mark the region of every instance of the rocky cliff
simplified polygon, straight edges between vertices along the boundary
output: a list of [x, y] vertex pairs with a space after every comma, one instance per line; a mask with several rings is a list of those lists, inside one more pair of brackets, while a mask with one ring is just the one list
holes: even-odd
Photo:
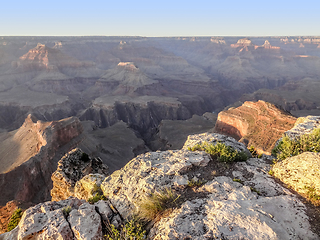
[[[173, 201], [177, 204], [163, 215], [159, 215], [151, 224], [147, 233], [147, 239], [280, 239], [320, 239], [312, 232], [305, 206], [296, 196], [279, 184], [268, 173], [270, 166], [265, 159], [250, 158], [247, 162], [239, 162], [226, 165], [203, 151], [189, 151], [188, 147], [201, 142], [221, 142], [239, 150], [246, 150], [245, 146], [232, 138], [217, 134], [200, 134], [190, 136], [181, 150], [147, 153], [133, 159], [125, 167], [105, 178], [100, 186], [108, 200], [99, 202], [91, 205], [81, 200], [71, 198], [57, 202], [47, 202], [28, 209], [24, 214], [17, 228], [8, 233], [0, 235], [0, 240], [27, 237], [31, 239], [54, 237], [68, 239], [102, 239], [105, 230], [103, 222], [108, 220], [116, 225], [123, 219], [142, 209], [141, 203], [146, 200], [151, 193], [158, 194], [165, 189], [171, 189], [178, 197]], [[190, 185], [191, 181], [201, 181], [200, 185]], [[69, 205], [68, 215], [64, 212]]]
[[265, 153], [270, 154], [276, 142], [282, 135], [286, 131], [292, 128], [296, 120], [296, 118], [288, 114], [269, 103], [260, 100], [257, 102], [245, 102], [242, 106], [235, 108], [231, 108], [218, 114], [218, 118], [215, 127], [215, 131], [232, 136], [243, 142], [248, 146], [254, 146], [259, 153]]
[[75, 138], [82, 133], [83, 129], [81, 124], [77, 117], [73, 117], [59, 121], [47, 122], [38, 121], [29, 115], [24, 124], [19, 129], [12, 132], [2, 134], [1, 153], [1, 169], [5, 169], [0, 173], [0, 188], [5, 190], [0, 197], [0, 204], [4, 205], [7, 201], [15, 199], [25, 202], [32, 201], [42, 201], [48, 197], [48, 191], [52, 183], [50, 177], [52, 173], [56, 168], [58, 160], [61, 158], [61, 153], [69, 150], [78, 144], [79, 139]]

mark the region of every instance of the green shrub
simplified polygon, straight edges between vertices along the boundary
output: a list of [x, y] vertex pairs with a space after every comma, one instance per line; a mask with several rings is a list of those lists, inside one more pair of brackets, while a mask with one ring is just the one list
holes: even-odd
[[253, 147], [255, 146], [250, 146], [250, 148], [248, 149], [250, 152], [252, 156], [252, 157], [257, 158], [258, 156], [258, 154], [255, 148]]
[[188, 187], [199, 187], [203, 185], [207, 182], [206, 180], [202, 180], [198, 179], [199, 180], [190, 179], [192, 180], [188, 181]]
[[274, 174], [274, 172], [271, 168], [268, 172], [269, 175], [273, 176]]
[[68, 217], [70, 212], [71, 212], [72, 209], [71, 206], [67, 206], [63, 208], [62, 211], [65, 217]]
[[255, 188], [254, 187], [250, 187], [251, 191], [254, 192], [256, 192], [259, 196], [261, 194], [260, 191], [259, 191]]
[[249, 158], [248, 157], [245, 152], [241, 151], [242, 152], [239, 152], [231, 147], [226, 145], [222, 143], [212, 144], [208, 144], [207, 142], [203, 142], [205, 143], [195, 145], [194, 147], [190, 148], [189, 149], [189, 150], [194, 151], [201, 150], [199, 151], [204, 151], [208, 153], [213, 157], [217, 157], [219, 161], [224, 162], [245, 161]]
[[90, 198], [89, 197], [88, 201], [90, 204], [94, 204], [94, 203], [99, 201], [100, 200], [106, 200], [106, 198], [103, 194], [103, 192], [101, 188], [101, 187], [96, 184], [94, 184], [92, 191], [91, 189], [91, 194], [94, 196]]
[[243, 181], [240, 179], [234, 178], [233, 181], [235, 182], [239, 182], [239, 183], [243, 184]]
[[146, 231], [143, 228], [143, 223], [142, 225], [140, 221], [135, 218], [125, 224], [125, 226], [120, 230], [116, 229], [115, 226], [111, 224], [107, 229], [108, 233], [105, 237], [108, 240], [140, 240], [144, 239]]
[[311, 186], [308, 187], [306, 186], [305, 185], [305, 189], [307, 189], [307, 195], [309, 199], [315, 201], [319, 201], [320, 199], [320, 195], [317, 194], [316, 191], [315, 187]]
[[23, 212], [21, 208], [19, 208], [15, 210], [12, 215], [7, 226], [7, 230], [8, 232], [14, 229], [19, 223], [22, 216]]
[[320, 129], [315, 129], [309, 134], [307, 134], [303, 135], [296, 139], [291, 139], [287, 136], [283, 136], [282, 139], [276, 147], [272, 150], [272, 154], [278, 158], [278, 159], [283, 160], [289, 157], [294, 156], [295, 156], [304, 152], [320, 152]]
[[166, 210], [172, 208], [176, 206], [176, 202], [180, 195], [178, 195], [174, 192], [173, 192], [171, 188], [165, 188], [164, 190], [159, 193], [153, 193], [148, 197], [142, 201], [141, 200], [140, 207], [139, 205], [140, 209], [139, 215], [144, 219], [149, 220], [147, 221], [152, 220], [156, 218], [156, 216], [161, 214]]
[[89, 198], [88, 201], [90, 204], [93, 204], [99, 201], [100, 200], [107, 200], [105, 196], [103, 195], [99, 195], [101, 194], [96, 193], [93, 197]]

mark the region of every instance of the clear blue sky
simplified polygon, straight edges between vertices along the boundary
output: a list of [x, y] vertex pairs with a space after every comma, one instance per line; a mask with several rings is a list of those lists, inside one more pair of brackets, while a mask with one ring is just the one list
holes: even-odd
[[31, 0], [1, 0], [0, 5], [0, 36], [49, 36], [53, 35], [68, 36], [73, 35], [78, 36], [95, 35], [118, 36], [246, 36], [295, 35], [320, 35], [320, 0], [291, 1], [285, 0], [266, 0], [260, 1], [242, 0], [200, 0], [188, 1], [172, 0], [152, 1], [137, 0], [133, 1], [123, 0], [89, 0], [85, 1], [63, 0], [45, 1]]

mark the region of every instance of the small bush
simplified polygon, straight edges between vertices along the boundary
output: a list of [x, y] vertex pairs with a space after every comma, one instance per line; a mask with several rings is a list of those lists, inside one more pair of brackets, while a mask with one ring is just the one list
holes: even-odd
[[195, 187], [199, 187], [203, 185], [207, 182], [206, 180], [202, 180], [198, 179], [199, 180], [190, 179], [192, 180], [188, 181], [188, 187], [192, 187], [191, 188]]
[[94, 204], [94, 203], [99, 201], [100, 200], [106, 200], [106, 198], [103, 194], [103, 192], [101, 188], [101, 187], [96, 184], [94, 184], [92, 191], [91, 189], [91, 194], [94, 196], [90, 198], [89, 197], [88, 201], [90, 204]]
[[258, 154], [255, 148], [253, 147], [255, 146], [250, 146], [250, 148], [248, 149], [250, 152], [252, 156], [252, 157], [257, 158], [258, 156]]
[[65, 217], [68, 217], [70, 212], [71, 212], [72, 209], [71, 206], [67, 206], [63, 208], [62, 211]]
[[273, 176], [274, 175], [274, 171], [270, 169], [268, 173], [269, 175]]
[[259, 191], [255, 188], [254, 187], [250, 187], [251, 191], [254, 192], [256, 192], [259, 196], [261, 194], [260, 191]]
[[317, 194], [316, 191], [315, 187], [311, 186], [307, 187], [306, 185], [305, 188], [306, 190], [307, 188], [307, 194], [308, 198], [312, 201], [319, 201], [320, 199], [320, 195]]
[[116, 229], [114, 225], [111, 224], [109, 228], [108, 226], [107, 232], [108, 230], [108, 234], [105, 236], [107, 240], [143, 240], [146, 232], [147, 231], [143, 230], [143, 226], [139, 220], [133, 219], [132, 220], [126, 223], [124, 227], [120, 230]]
[[243, 184], [243, 181], [240, 179], [238, 179], [234, 178], [233, 180], [234, 182], [238, 182], [242, 184]]
[[208, 153], [213, 157], [217, 157], [219, 161], [224, 162], [244, 161], [245, 161], [249, 158], [248, 157], [244, 151], [239, 152], [231, 147], [226, 145], [222, 143], [213, 144], [209, 144], [205, 142], [205, 143], [195, 145], [194, 147], [190, 148], [189, 149], [189, 150], [194, 151], [201, 150], [199, 151], [204, 151]]
[[283, 160], [289, 157], [294, 156], [295, 156], [304, 152], [320, 152], [320, 129], [315, 129], [309, 134], [307, 134], [303, 135], [296, 139], [291, 139], [287, 136], [283, 136], [282, 139], [276, 147], [272, 150], [272, 154], [278, 158], [279, 160]]
[[90, 204], [93, 204], [99, 201], [100, 200], [107, 200], [105, 196], [103, 195], [99, 195], [101, 194], [96, 193], [93, 197], [89, 198], [88, 201]]
[[19, 208], [15, 210], [12, 215], [7, 226], [7, 230], [8, 232], [14, 229], [19, 223], [21, 219], [23, 212], [21, 208]]
[[176, 202], [177, 200], [180, 196], [173, 192], [171, 188], [165, 188], [164, 190], [159, 193], [152, 193], [150, 196], [140, 203], [140, 216], [148, 221], [156, 218], [156, 216], [161, 214], [166, 210], [172, 208], [176, 206]]

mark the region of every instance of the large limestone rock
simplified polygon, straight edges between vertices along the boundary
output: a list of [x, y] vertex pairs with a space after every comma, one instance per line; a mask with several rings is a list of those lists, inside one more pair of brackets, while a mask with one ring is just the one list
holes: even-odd
[[228, 136], [216, 133], [203, 133], [201, 134], [197, 134], [188, 136], [187, 140], [184, 145], [182, 149], [187, 150], [198, 144], [201, 144], [205, 142], [212, 144], [215, 144], [219, 142], [231, 147], [239, 152], [243, 151], [247, 153], [249, 157], [250, 156], [252, 155], [250, 153], [244, 144], [237, 141], [232, 137], [228, 137]]
[[101, 159], [97, 158], [93, 158], [89, 156], [80, 149], [76, 148], [65, 155], [58, 163], [58, 167], [56, 171], [52, 174], [53, 187], [51, 191], [52, 200], [55, 201], [66, 199], [71, 196], [76, 196], [82, 199], [87, 199], [92, 196], [91, 191], [94, 187], [95, 184], [100, 185], [104, 177], [108, 175], [108, 168], [103, 164]]
[[232, 181], [232, 179], [225, 177], [218, 177], [213, 181], [206, 183], [199, 191], [211, 192], [207, 198], [191, 200], [184, 203], [180, 208], [175, 210], [167, 217], [162, 218], [151, 230], [148, 239], [244, 239], [318, 239], [311, 231], [306, 231], [309, 227], [308, 217], [301, 210], [305, 208], [302, 203], [298, 201], [294, 197], [287, 195], [283, 195], [271, 197], [260, 197], [251, 191], [249, 187]]
[[153, 152], [140, 155], [132, 160], [123, 168], [115, 172], [104, 180], [101, 187], [105, 196], [110, 199], [112, 203], [123, 217], [125, 218], [129, 216], [138, 209], [139, 202], [151, 192], [160, 192], [164, 187], [185, 186], [188, 184], [188, 178], [186, 174], [193, 166], [205, 166], [209, 163], [210, 159], [209, 155], [203, 152], [193, 152], [182, 150], [175, 151]]
[[242, 106], [235, 108], [229, 108], [228, 110], [220, 112], [215, 126], [215, 131], [234, 137], [242, 142], [245, 142], [249, 146], [254, 146], [259, 153], [263, 153], [270, 154], [276, 142], [282, 135], [286, 131], [292, 128], [296, 120], [296, 118], [279, 109], [272, 104], [260, 100], [256, 102], [252, 102], [246, 101]]
[[71, 240], [76, 239], [81, 240], [88, 239], [103, 240], [102, 222], [113, 222], [121, 220], [118, 214], [112, 211], [107, 202], [101, 200], [93, 205], [91, 205], [83, 200], [81, 200], [72, 197], [58, 202], [48, 202], [42, 203], [30, 208], [25, 211], [18, 226], [12, 231], [0, 235], [0, 240], [5, 240], [28, 239], [32, 240], [41, 239], [58, 239]]
[[299, 117], [293, 127], [289, 130], [285, 132], [286, 135], [292, 139], [295, 139], [301, 136], [306, 134], [310, 134], [313, 130], [320, 127], [320, 116], [309, 116], [305, 117]]
[[296, 191], [303, 194], [308, 194], [310, 189], [314, 189], [314, 194], [320, 195], [320, 153], [306, 152], [299, 155], [292, 157], [286, 159], [275, 164], [272, 169], [274, 173], [274, 176], [278, 178], [283, 182], [292, 188]]
[[[203, 134], [189, 137], [183, 149], [178, 151], [171, 151], [148, 153], [137, 157], [131, 161], [122, 169], [115, 172], [104, 180], [101, 187], [105, 195], [124, 218], [129, 216], [140, 208], [140, 201], [147, 197], [151, 192], [159, 192], [165, 188], [176, 189], [183, 200], [182, 204], [155, 223], [148, 234], [148, 239], [247, 239], [320, 239], [310, 229], [309, 219], [306, 213], [306, 208], [301, 201], [290, 192], [277, 183], [268, 173], [270, 166], [265, 160], [252, 158], [245, 162], [233, 163], [221, 170], [222, 164], [213, 160], [205, 152], [192, 152], [187, 150], [188, 147], [200, 142], [212, 140], [214, 134]], [[186, 184], [192, 179], [200, 179], [208, 181], [204, 186], [192, 188], [192, 194]], [[245, 148], [242, 144], [229, 137], [224, 137], [225, 142], [241, 149]], [[218, 137], [222, 141], [223, 135]]]

